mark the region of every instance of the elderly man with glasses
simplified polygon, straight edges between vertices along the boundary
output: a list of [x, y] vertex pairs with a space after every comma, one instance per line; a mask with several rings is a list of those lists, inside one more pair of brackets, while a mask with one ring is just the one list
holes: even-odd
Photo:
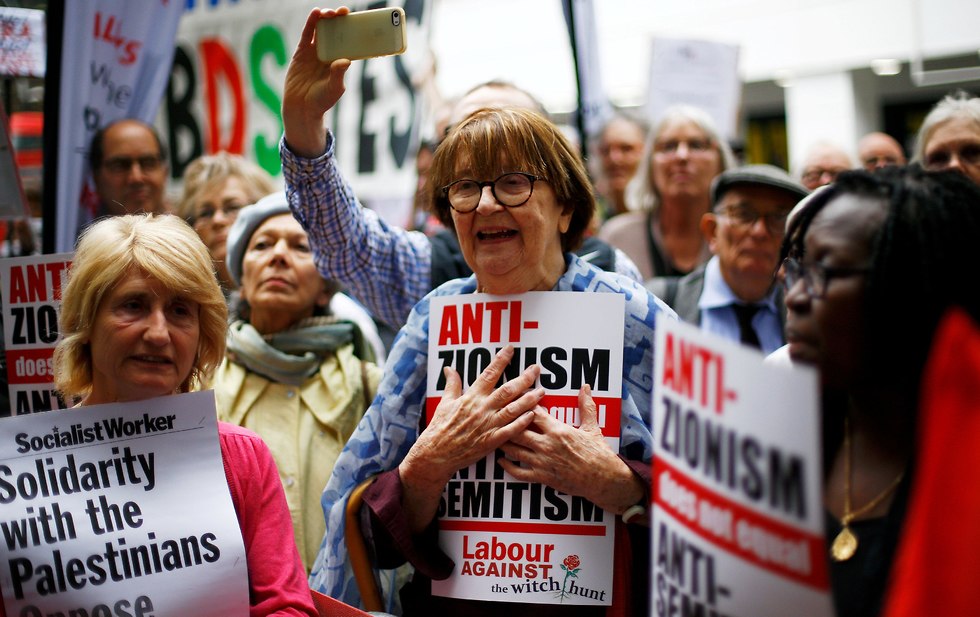
[[160, 139], [153, 127], [141, 121], [127, 118], [110, 123], [95, 133], [90, 144], [89, 159], [96, 191], [100, 204], [99, 215], [118, 215], [144, 213], [165, 213], [170, 211], [165, 201], [165, 190], [168, 172], [166, 155]]
[[647, 284], [648, 289], [671, 305], [682, 319], [705, 330], [769, 353], [783, 345], [783, 325], [785, 312], [780, 289], [773, 284], [788, 215], [797, 202], [807, 195], [807, 190], [779, 168], [768, 165], [751, 165], [725, 171], [716, 178], [712, 187], [712, 211], [703, 215], [700, 225], [713, 256], [707, 263], [684, 277], [653, 278]]

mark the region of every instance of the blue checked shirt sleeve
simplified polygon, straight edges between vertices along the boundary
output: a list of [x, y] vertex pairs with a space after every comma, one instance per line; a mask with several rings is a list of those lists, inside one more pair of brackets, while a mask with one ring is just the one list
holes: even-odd
[[318, 270], [324, 277], [338, 281], [375, 316], [396, 329], [404, 325], [411, 309], [431, 288], [431, 244], [425, 234], [387, 225], [374, 211], [361, 206], [339, 169], [334, 153], [334, 136], [329, 132], [326, 152], [316, 159], [300, 158], [290, 150], [284, 139], [279, 142], [287, 199], [292, 212], [308, 234]]

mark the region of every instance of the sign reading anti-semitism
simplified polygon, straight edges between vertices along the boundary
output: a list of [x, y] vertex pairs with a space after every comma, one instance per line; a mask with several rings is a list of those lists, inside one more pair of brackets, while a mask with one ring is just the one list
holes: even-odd
[[[456, 473], [444, 490], [438, 514], [440, 546], [457, 564], [448, 580], [431, 583], [434, 595], [483, 600], [549, 604], [608, 605], [612, 602], [614, 517], [580, 496], [568, 495], [544, 485], [517, 481], [498, 464], [500, 450]], [[473, 383], [498, 351], [510, 342], [516, 351], [504, 377], [509, 380], [534, 363], [541, 364], [540, 384], [547, 392], [540, 404], [554, 417], [573, 426], [580, 426], [577, 393], [586, 382], [591, 386], [603, 435], [614, 452], [619, 449], [622, 384], [623, 297], [618, 294], [587, 294], [567, 292], [534, 292], [513, 296], [469, 295], [431, 299], [427, 404], [427, 420], [431, 419], [445, 386], [444, 367], [452, 367], [461, 375], [464, 389]]]
[[763, 365], [763, 356], [681, 322], [657, 321], [653, 423], [653, 573], [651, 605], [655, 616], [681, 615], [780, 616], [788, 614], [822, 617], [832, 615], [823, 531], [817, 378], [814, 370]]
[[[57, 396], [53, 388], [53, 351], [59, 339], [58, 322], [62, 291], [73, 254], [61, 253], [4, 259], [0, 260], [0, 279], [2, 299], [2, 319], [9, 388], [10, 414], [14, 415], [62, 408], [66, 405]], [[0, 415], [7, 415], [4, 411], [0, 410]]]
[[163, 397], [132, 403], [116, 403], [0, 419], [0, 587], [7, 616], [29, 617], [53, 615], [140, 615], [157, 617], [246, 615], [248, 611], [247, 574], [243, 541], [227, 485], [219, 447], [213, 391]]

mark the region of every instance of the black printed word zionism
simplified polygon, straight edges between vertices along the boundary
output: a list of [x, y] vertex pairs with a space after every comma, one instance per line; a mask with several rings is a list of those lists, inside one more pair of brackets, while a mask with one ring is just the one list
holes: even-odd
[[18, 498], [27, 501], [42, 498], [101, 490], [115, 486], [142, 485], [145, 491], [151, 491], [155, 485], [154, 453], [135, 453], [127, 446], [121, 450], [117, 447], [111, 448], [111, 457], [96, 461], [77, 462], [73, 454], [67, 454], [63, 464], [55, 464], [53, 458], [37, 458], [34, 462], [34, 470], [21, 472], [14, 478], [14, 473], [8, 465], [0, 465], [0, 504], [10, 504]]

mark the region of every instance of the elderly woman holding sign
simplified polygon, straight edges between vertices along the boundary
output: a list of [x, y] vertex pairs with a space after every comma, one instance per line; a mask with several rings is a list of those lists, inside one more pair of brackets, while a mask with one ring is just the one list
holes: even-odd
[[[341, 454], [323, 496], [328, 530], [310, 580], [314, 587], [352, 604], [359, 601], [345, 542], [345, 510], [352, 491], [368, 479], [375, 480], [364, 492], [361, 516], [379, 568], [391, 568], [407, 561], [415, 568], [414, 579], [400, 590], [404, 614], [605, 614], [610, 605], [631, 615], [646, 612], [648, 540], [629, 541], [628, 527], [647, 538], [644, 507], [649, 501], [651, 442], [649, 420], [654, 316], [670, 310], [630, 279], [596, 269], [570, 252], [579, 244], [596, 208], [592, 188], [580, 157], [555, 125], [533, 111], [517, 109], [478, 110], [458, 126], [436, 151], [430, 175], [435, 187], [432, 206], [442, 223], [455, 228], [464, 256], [476, 275], [441, 285], [414, 308], [393, 349], [378, 395]], [[536, 364], [513, 368], [511, 380], [496, 388], [516, 350], [505, 344], [482, 373], [464, 392], [458, 371], [446, 368], [444, 393], [428, 419], [425, 408], [429, 369], [437, 376], [442, 361], [429, 355], [430, 317], [440, 297], [477, 293], [509, 295], [533, 291], [552, 291], [621, 294], [625, 304], [621, 397], [621, 431], [618, 452], [608, 446], [596, 421], [596, 407], [587, 384], [578, 391], [581, 427], [564, 424], [539, 406], [545, 390], [532, 387], [543, 370]], [[528, 593], [499, 593], [497, 601], [435, 595], [430, 582], [460, 575], [465, 569], [438, 546], [440, 498], [455, 473], [499, 450], [497, 475], [506, 471], [511, 481], [538, 488], [537, 495], [563, 495], [600, 506], [607, 520], [615, 520], [618, 533], [608, 535], [611, 556], [605, 569], [616, 568], [616, 587], [588, 598], [593, 606], [579, 606], [581, 597], [559, 597], [558, 591], [581, 590], [589, 558], [548, 550], [548, 533], [525, 540], [532, 548], [509, 551], [515, 563], [534, 563], [535, 577], [517, 580]], [[347, 61], [334, 61], [326, 83], [310, 84], [323, 96], [336, 95]], [[494, 561], [489, 545], [479, 568]], [[497, 581], [482, 577], [487, 591]]]
[[[224, 355], [227, 309], [207, 249], [192, 229], [176, 216], [131, 215], [107, 218], [89, 227], [80, 238], [63, 298], [60, 325], [63, 338], [55, 350], [55, 384], [66, 400], [85, 405], [135, 401], [190, 391], [207, 383]], [[250, 431], [219, 422], [220, 446], [228, 485], [241, 528], [248, 563], [250, 615], [316, 615], [293, 537], [290, 518], [274, 462], [264, 442]]]

